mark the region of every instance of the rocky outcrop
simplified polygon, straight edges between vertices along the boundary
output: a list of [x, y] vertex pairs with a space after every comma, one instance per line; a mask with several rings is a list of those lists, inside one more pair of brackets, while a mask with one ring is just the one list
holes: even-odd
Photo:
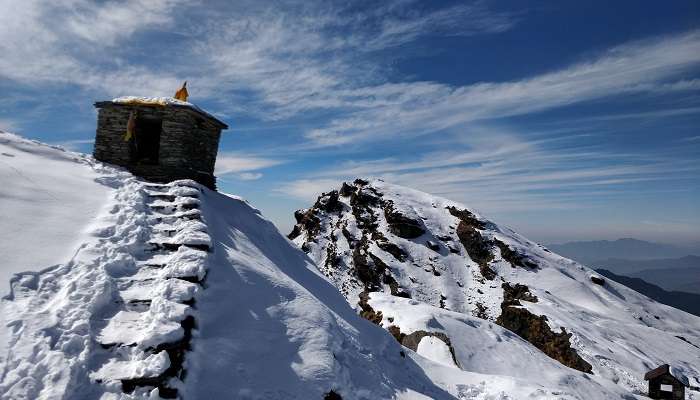
[[317, 200], [313, 207], [315, 209], [324, 211], [328, 213], [339, 212], [343, 210], [343, 206], [339, 201], [339, 192], [336, 190], [330, 191], [332, 192], [322, 194]]
[[457, 227], [456, 232], [460, 242], [464, 247], [471, 259], [478, 264], [482, 276], [488, 280], [492, 280], [497, 276], [494, 270], [488, 265], [493, 259], [493, 255], [491, 252], [492, 243], [481, 235], [478, 229], [484, 229], [486, 225], [467, 210], [460, 210], [454, 207], [448, 207], [449, 213], [458, 218], [460, 222]]
[[291, 241], [301, 235], [303, 231], [306, 231], [309, 237], [313, 237], [319, 232], [321, 227], [319, 218], [315, 215], [313, 209], [309, 209], [307, 210], [297, 210], [294, 214], [295, 219], [297, 223], [294, 227], [292, 231], [288, 236]]
[[499, 240], [494, 238], [493, 243], [499, 248], [502, 258], [510, 263], [514, 267], [519, 267], [529, 269], [533, 269], [537, 268], [537, 264], [526, 256], [516, 251], [511, 249], [508, 245], [503, 242]]
[[527, 286], [519, 284], [512, 285], [505, 282], [502, 286], [504, 290], [504, 299], [501, 305], [501, 315], [497, 318], [496, 323], [518, 335], [532, 344], [548, 356], [571, 368], [588, 373], [592, 373], [592, 366], [580, 357], [576, 351], [571, 346], [570, 339], [571, 335], [563, 326], [560, 333], [555, 333], [549, 326], [547, 317], [543, 315], [538, 316], [523, 307], [520, 301], [537, 302], [537, 297], [531, 294]]
[[381, 325], [381, 323], [383, 316], [381, 311], [375, 311], [369, 304], [369, 295], [366, 291], [359, 294], [359, 300], [358, 305], [360, 308], [360, 316], [377, 325]]
[[387, 201], [384, 207], [384, 212], [385, 218], [389, 226], [390, 230], [393, 234], [402, 238], [409, 239], [417, 238], [425, 233], [421, 222], [413, 220], [394, 208], [392, 201]]
[[442, 341], [447, 345], [455, 365], [459, 367], [459, 363], [456, 357], [455, 352], [450, 339], [444, 332], [430, 332], [422, 330], [415, 331], [410, 334], [406, 334], [402, 333], [399, 327], [395, 325], [391, 325], [388, 330], [397, 341], [405, 347], [407, 347], [417, 353], [418, 345], [423, 338], [427, 336], [430, 337], [434, 337]]

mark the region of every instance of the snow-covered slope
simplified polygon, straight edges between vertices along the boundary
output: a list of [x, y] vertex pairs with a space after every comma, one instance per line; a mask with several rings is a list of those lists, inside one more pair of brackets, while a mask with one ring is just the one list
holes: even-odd
[[[645, 371], [667, 362], [693, 386], [700, 386], [700, 318], [655, 302], [617, 283], [602, 279], [587, 267], [559, 256], [505, 227], [494, 224], [461, 204], [378, 180], [358, 180], [337, 190], [322, 194], [312, 208], [296, 212], [297, 224], [289, 237], [315, 260], [320, 270], [366, 318], [386, 328], [404, 345], [438, 362], [474, 372], [509, 376], [552, 387], [579, 398], [614, 398], [617, 393], [646, 394]], [[691, 390], [686, 397], [698, 400], [700, 394]]]
[[8, 282], [15, 272], [39, 269], [68, 261], [84, 238], [84, 234], [102, 206], [106, 203], [111, 192], [110, 182], [89, 158], [47, 146], [42, 146], [14, 135], [0, 132], [0, 225], [4, 228], [0, 230], [0, 296], [6, 295], [9, 289]]
[[[42, 181], [42, 189], [87, 195], [95, 179], [107, 186], [104, 197], [91, 203], [97, 214], [81, 215], [82, 210], [74, 209], [82, 233], [63, 244], [73, 254], [65, 259], [53, 259], [36, 270], [19, 273], [13, 280], [10, 293], [0, 300], [0, 334], [4, 345], [0, 354], [0, 399], [121, 399], [144, 398], [224, 399], [351, 399], [578, 398], [561, 391], [562, 383], [544, 384], [510, 377], [462, 371], [439, 358], [446, 353], [437, 341], [420, 344], [436, 362], [401, 347], [387, 332], [358, 316], [332, 284], [318, 272], [311, 260], [290, 242], [244, 200], [208, 190], [189, 180], [157, 185], [144, 182], [123, 171], [84, 157], [8, 135], [1, 135], [4, 144], [36, 159], [2, 180], [3, 186], [16, 185], [22, 174], [42, 177], [42, 160], [64, 159], [76, 179]], [[2, 220], [2, 231], [24, 228], [17, 220]], [[27, 248], [7, 246], [3, 250], [14, 260]], [[595, 384], [587, 386], [591, 393], [621, 394]], [[29, 214], [22, 214], [24, 223], [42, 225]]]

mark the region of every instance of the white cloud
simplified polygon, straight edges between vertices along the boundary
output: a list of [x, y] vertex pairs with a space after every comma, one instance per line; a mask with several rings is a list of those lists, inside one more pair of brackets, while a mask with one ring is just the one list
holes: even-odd
[[[212, 4], [206, 10], [199, 4], [173, 0], [140, 0], [95, 2], [87, 0], [70, 0], [58, 2], [0, 0], [0, 7], [13, 12], [0, 14], [0, 76], [31, 87], [69, 85], [114, 96], [125, 94], [168, 95], [185, 79], [189, 78], [198, 98], [215, 100], [227, 97], [228, 101], [219, 101], [221, 109], [243, 111], [267, 119], [281, 119], [304, 111], [352, 106], [353, 93], [342, 94], [345, 89], [354, 89], [385, 80], [379, 68], [361, 53], [405, 44], [423, 35], [471, 35], [503, 32], [515, 23], [508, 14], [491, 12], [480, 2], [421, 12], [409, 11], [410, 1], [390, 1], [362, 10], [339, 3], [312, 1], [303, 3], [236, 3]], [[170, 39], [157, 41], [137, 35], [157, 31], [166, 32]]]
[[130, 64], [125, 60], [130, 51], [135, 51], [133, 44], [125, 43], [135, 34], [145, 31], [170, 28], [174, 20], [173, 12], [178, 2], [169, 0], [92, 2], [87, 0], [73, 0], [54, 2], [31, 0], [18, 1], [0, 0], [0, 9], [13, 11], [0, 13], [0, 73], [1, 77], [35, 88], [45, 87], [53, 89], [68, 84], [82, 88], [117, 95], [125, 92], [146, 94], [150, 93], [163, 94], [165, 89], [169, 92], [182, 81], [176, 74], [151, 68]]
[[263, 177], [262, 173], [256, 171], [284, 163], [284, 161], [280, 160], [229, 152], [230, 153], [219, 153], [216, 161], [215, 174], [222, 176], [234, 176], [242, 180], [255, 180]]
[[[627, 44], [612, 49], [593, 61], [579, 63], [563, 69], [519, 81], [500, 83], [482, 83], [460, 87], [452, 87], [443, 84], [424, 82], [401, 84], [396, 89], [389, 84], [373, 88], [361, 88], [357, 93], [358, 101], [349, 96], [342, 97], [349, 107], [357, 107], [361, 109], [336, 119], [327, 126], [311, 130], [305, 135], [319, 146], [329, 146], [400, 135], [411, 136], [432, 133], [470, 122], [535, 112], [598, 98], [642, 91], [654, 91], [665, 87], [662, 81], [700, 64], [700, 30], [684, 34]], [[673, 84], [689, 91], [695, 87], [694, 81]]]
[[343, 181], [342, 179], [301, 179], [286, 183], [276, 190], [277, 192], [285, 194], [294, 198], [308, 202], [313, 202], [321, 193], [337, 189]]
[[18, 126], [17, 122], [13, 120], [4, 118], [0, 118], [0, 131], [8, 132], [12, 132], [16, 130]]
[[347, 161], [286, 184], [283, 191], [292, 197], [301, 198], [308, 192], [318, 193], [338, 187], [339, 182], [367, 176], [383, 178], [389, 182], [408, 186], [463, 202], [492, 213], [530, 210], [567, 209], [586, 207], [617, 196], [627, 196], [638, 191], [630, 186], [656, 181], [693, 180], [700, 172], [700, 166], [695, 162], [660, 153], [653, 157], [643, 154], [608, 152], [596, 146], [586, 147], [560, 136], [555, 139], [523, 140], [520, 136], [502, 129], [472, 129], [469, 145], [454, 146], [448, 151], [430, 152], [417, 155], [415, 159], [409, 159], [404, 155], [400, 158]]

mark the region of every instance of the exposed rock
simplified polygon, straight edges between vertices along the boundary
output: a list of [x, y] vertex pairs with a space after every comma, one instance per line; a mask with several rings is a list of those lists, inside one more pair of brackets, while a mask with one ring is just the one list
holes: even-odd
[[456, 358], [455, 352], [450, 339], [444, 332], [431, 332], [419, 330], [407, 335], [401, 332], [398, 326], [393, 325], [387, 328], [388, 330], [396, 340], [404, 346], [416, 352], [421, 339], [427, 336], [436, 338], [444, 342], [448, 347], [451, 353], [452, 359], [456, 366], [460, 365]]
[[390, 287], [390, 293], [394, 296], [407, 298], [411, 298], [410, 294], [401, 289], [397, 281], [391, 276], [390, 269], [380, 258], [369, 252], [368, 254], [374, 266], [376, 271], [381, 271], [381, 275], [383, 273], [382, 282]]
[[329, 392], [325, 394], [323, 399], [326, 400], [342, 400], [342, 397], [337, 393], [333, 390], [330, 390]]
[[601, 286], [605, 284], [605, 282], [604, 278], [597, 276], [594, 275], [590, 277], [590, 279], [594, 284], [601, 285]]
[[300, 235], [301, 235], [303, 231], [306, 231], [309, 238], [312, 238], [321, 231], [320, 219], [314, 214], [314, 209], [313, 208], [306, 210], [297, 210], [294, 214], [297, 223], [288, 237], [291, 241]]
[[485, 223], [477, 219], [474, 214], [469, 211], [465, 209], [464, 210], [460, 210], [452, 206], [447, 208], [451, 215], [456, 217], [462, 221], [472, 226], [477, 229], [485, 229]]
[[383, 263], [379, 265], [375, 264], [372, 259], [368, 255], [368, 241], [366, 236], [363, 237], [358, 246], [356, 246], [352, 253], [353, 264], [356, 271], [357, 276], [364, 286], [367, 291], [375, 291], [380, 289], [385, 266]]
[[494, 238], [493, 241], [496, 246], [500, 249], [501, 257], [510, 263], [514, 267], [518, 266], [523, 268], [532, 269], [537, 268], [537, 264], [529, 259], [528, 257], [513, 250], [509, 246], [503, 242], [499, 240]]
[[507, 282], [502, 284], [504, 299], [504, 303], [507, 303], [509, 305], [520, 305], [519, 300], [531, 302], [538, 302], [538, 298], [530, 292], [528, 286], [517, 283], [513, 285]]
[[425, 231], [422, 227], [422, 222], [412, 220], [393, 208], [393, 204], [388, 201], [384, 208], [384, 214], [390, 230], [395, 235], [407, 239], [417, 238], [425, 233]]
[[359, 300], [358, 304], [361, 309], [360, 316], [364, 318], [377, 325], [381, 326], [381, 322], [383, 317], [381, 311], [377, 312], [369, 305], [369, 293], [365, 291], [359, 294]]
[[480, 272], [483, 277], [488, 280], [494, 280], [497, 275], [495, 271], [489, 266], [486, 264], [479, 264], [479, 266]]
[[335, 243], [330, 243], [327, 247], [326, 251], [327, 251], [326, 259], [324, 264], [325, 270], [324, 272], [329, 275], [332, 275], [341, 261], [340, 257], [337, 254], [337, 247]]
[[486, 313], [486, 307], [482, 304], [478, 302], [475, 305], [475, 310], [473, 310], [472, 315], [478, 318], [484, 319], [488, 319], [488, 315]]
[[513, 286], [505, 282], [502, 286], [504, 290], [504, 300], [501, 306], [501, 315], [496, 319], [496, 323], [510, 330], [529, 342], [549, 356], [566, 366], [588, 373], [592, 372], [592, 366], [582, 358], [578, 354], [571, 346], [570, 340], [571, 334], [566, 332], [565, 327], [561, 328], [562, 332], [558, 333], [553, 332], [547, 323], [548, 319], [545, 315], [538, 316], [521, 306], [520, 300], [527, 301], [537, 301], [536, 297], [530, 293], [527, 286], [518, 284]]
[[343, 205], [339, 201], [339, 193], [336, 189], [328, 193], [325, 193], [318, 197], [317, 201], [314, 205], [314, 208], [324, 211], [328, 213], [339, 212], [343, 210]]
[[356, 185], [360, 186], [364, 186], [368, 184], [369, 182], [360, 178], [356, 178], [353, 183]]
[[350, 196], [354, 193], [356, 192], [357, 188], [344, 182], [343, 183], [341, 189], [339, 193], [342, 196], [346, 197]]
[[358, 228], [373, 231], [377, 229], [377, 217], [374, 213], [372, 207], [375, 207], [379, 205], [380, 199], [376, 194], [362, 188], [351, 195], [350, 204], [351, 205], [353, 214], [357, 222]]
[[485, 279], [492, 280], [496, 277], [496, 273], [488, 265], [493, 259], [493, 255], [490, 250], [492, 244], [489, 240], [485, 239], [477, 229], [484, 229], [484, 223], [475, 218], [473, 214], [467, 210], [459, 210], [453, 207], [447, 207], [452, 215], [460, 219], [459, 223], [456, 230], [457, 235], [468, 254], [471, 259], [478, 264], [482, 275]]
[[403, 262], [408, 259], [408, 255], [405, 251], [395, 244], [391, 242], [387, 241], [379, 241], [375, 243], [379, 248], [388, 253], [392, 255], [397, 261]]
[[436, 252], [439, 252], [440, 248], [440, 245], [435, 242], [429, 240], [427, 241], [426, 242], [426, 246], [430, 249]]

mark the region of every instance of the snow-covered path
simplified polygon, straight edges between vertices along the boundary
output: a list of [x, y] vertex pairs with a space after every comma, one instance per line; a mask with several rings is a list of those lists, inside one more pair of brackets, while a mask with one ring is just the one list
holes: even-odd
[[2, 302], [2, 312], [9, 329], [5, 331], [10, 347], [0, 357], [0, 393], [2, 398], [99, 398], [104, 395], [126, 393], [145, 395], [158, 386], [162, 397], [175, 397], [180, 387], [185, 354], [190, 348], [191, 332], [195, 322], [194, 297], [206, 273], [206, 262], [210, 241], [199, 211], [199, 184], [187, 181], [164, 185], [145, 184], [125, 173], [113, 171], [116, 185], [114, 201], [95, 222], [88, 241], [82, 244], [76, 255], [67, 263], [39, 273], [25, 273], [13, 282], [11, 294]]

